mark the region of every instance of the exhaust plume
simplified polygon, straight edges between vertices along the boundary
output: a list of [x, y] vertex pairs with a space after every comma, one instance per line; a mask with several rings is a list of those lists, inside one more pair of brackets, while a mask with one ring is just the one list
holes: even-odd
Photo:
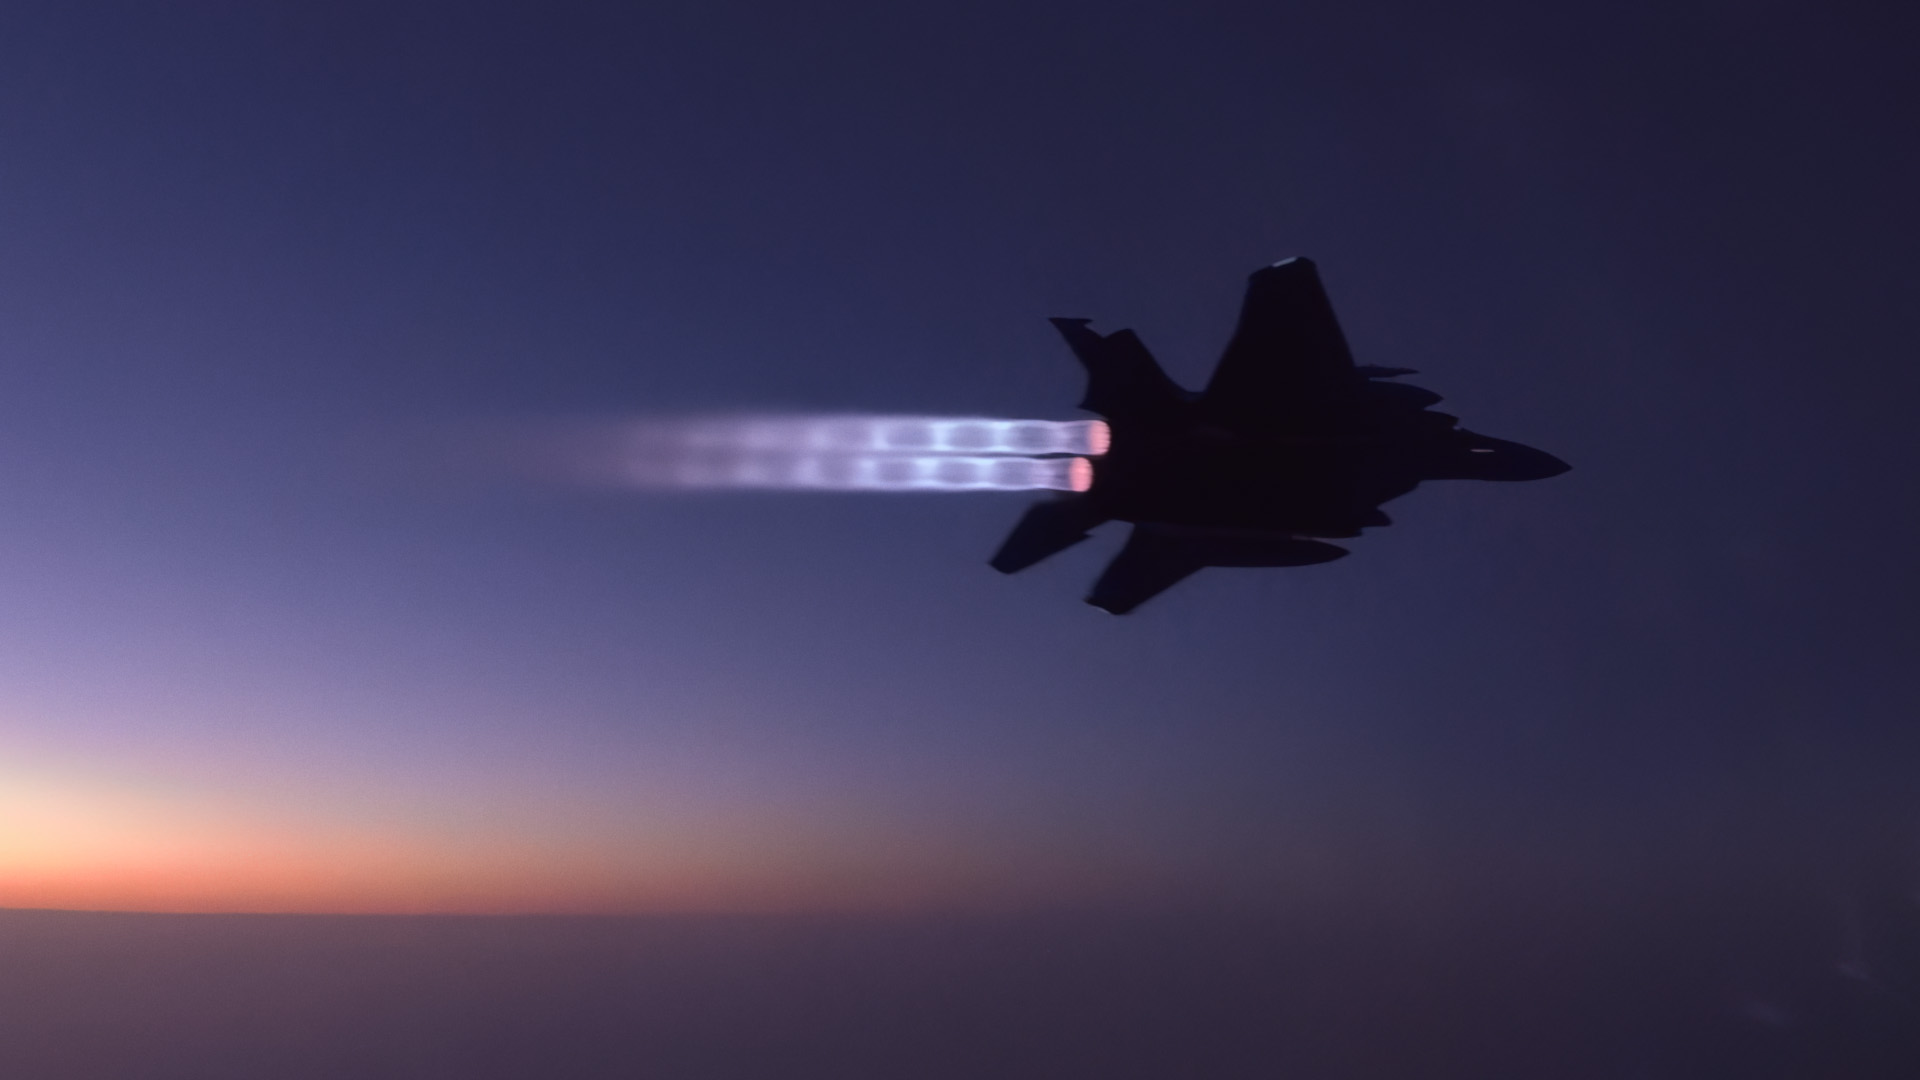
[[726, 489], [928, 492], [1050, 490], [1083, 491], [1092, 485], [1091, 457], [1106, 452], [1110, 435], [1103, 421], [1061, 421], [919, 416], [830, 415], [826, 416], [762, 415], [647, 419], [569, 428], [561, 440], [565, 471], [575, 479], [642, 490], [703, 490]]

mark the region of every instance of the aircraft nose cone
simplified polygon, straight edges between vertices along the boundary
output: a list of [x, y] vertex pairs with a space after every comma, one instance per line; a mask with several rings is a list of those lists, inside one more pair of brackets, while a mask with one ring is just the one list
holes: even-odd
[[1568, 472], [1572, 466], [1552, 454], [1519, 443], [1468, 433], [1465, 476], [1477, 479], [1504, 481], [1528, 481], [1550, 478]]
[[1571, 466], [1561, 459], [1547, 452], [1532, 448], [1525, 448], [1526, 458], [1523, 464], [1524, 479], [1533, 480], [1550, 478], [1570, 471]]

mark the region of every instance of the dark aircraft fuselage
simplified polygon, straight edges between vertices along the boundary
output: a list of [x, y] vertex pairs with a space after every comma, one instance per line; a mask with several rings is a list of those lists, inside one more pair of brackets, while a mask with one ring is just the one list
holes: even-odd
[[1568, 466], [1540, 450], [1458, 429], [1453, 417], [1409, 403], [1413, 387], [1392, 383], [1370, 384], [1367, 413], [1344, 433], [1233, 432], [1210, 424], [1200, 417], [1162, 427], [1115, 431], [1107, 455], [1093, 460], [1093, 482], [1085, 497], [1111, 520], [1202, 529], [1266, 532], [1325, 538], [1355, 538], [1363, 527], [1389, 524], [1379, 505], [1412, 491], [1423, 481], [1441, 479], [1538, 480], [1565, 472]]
[[1133, 332], [1095, 333], [1084, 318], [1052, 320], [1090, 375], [1082, 407], [1107, 418], [1110, 448], [1092, 461], [1087, 491], [1034, 505], [990, 562], [1004, 572], [1013, 573], [1080, 541], [1104, 521], [1132, 522], [1130, 540], [1096, 584], [1088, 602], [1118, 615], [1205, 566], [1303, 566], [1343, 557], [1347, 551], [1324, 540], [1357, 537], [1364, 528], [1390, 524], [1380, 506], [1431, 479], [1540, 480], [1567, 471], [1568, 465], [1544, 451], [1459, 428], [1455, 417], [1431, 410], [1440, 395], [1392, 380], [1412, 370], [1355, 365], [1312, 262], [1295, 257], [1252, 274], [1238, 327], [1205, 392], [1193, 393], [1174, 385]]

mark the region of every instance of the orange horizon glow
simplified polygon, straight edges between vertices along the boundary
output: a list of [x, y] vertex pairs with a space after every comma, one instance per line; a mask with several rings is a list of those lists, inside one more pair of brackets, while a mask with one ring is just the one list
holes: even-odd
[[505, 826], [478, 819], [465, 826], [294, 813], [256, 795], [252, 798], [17, 767], [0, 767], [0, 908], [196, 914], [808, 914], [975, 910], [1068, 898], [1088, 892], [1085, 868], [1027, 865], [1022, 871], [965, 844], [880, 835], [825, 837], [820, 826], [783, 820], [758, 827], [754, 821], [585, 823], [561, 818]]

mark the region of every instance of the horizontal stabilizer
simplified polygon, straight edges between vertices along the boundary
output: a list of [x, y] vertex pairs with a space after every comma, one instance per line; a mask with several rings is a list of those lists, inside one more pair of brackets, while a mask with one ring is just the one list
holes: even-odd
[[1089, 530], [1108, 520], [1092, 508], [1090, 501], [1083, 497], [1069, 497], [1044, 501], [1031, 506], [990, 561], [990, 565], [1001, 572], [1012, 574], [1089, 538]]
[[1088, 319], [1056, 318], [1049, 320], [1058, 329], [1088, 373], [1088, 385], [1080, 407], [1120, 424], [1164, 417], [1187, 401], [1189, 395], [1167, 376], [1133, 330], [1123, 330], [1104, 336], [1090, 329]]

